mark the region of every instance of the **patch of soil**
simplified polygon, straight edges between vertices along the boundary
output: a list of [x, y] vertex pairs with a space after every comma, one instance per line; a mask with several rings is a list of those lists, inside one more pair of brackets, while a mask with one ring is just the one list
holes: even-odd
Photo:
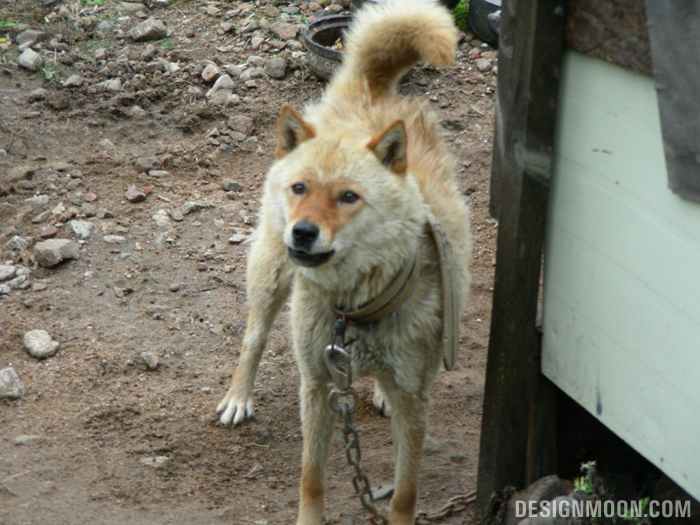
[[[256, 385], [256, 418], [238, 429], [218, 428], [214, 408], [226, 391], [240, 347], [246, 320], [245, 269], [248, 237], [255, 226], [264, 177], [273, 156], [277, 113], [285, 101], [298, 108], [321, 95], [323, 86], [308, 69], [305, 51], [294, 34], [322, 9], [319, 3], [167, 1], [145, 3], [1, 0], [0, 48], [0, 261], [31, 272], [0, 294], [0, 369], [12, 366], [26, 388], [20, 400], [0, 400], [0, 523], [9, 525], [52, 524], [288, 524], [295, 521], [301, 450], [297, 373], [292, 354], [287, 310], [279, 318], [261, 364]], [[432, 391], [434, 404], [422, 472], [419, 511], [436, 511], [451, 497], [475, 490], [482, 397], [493, 278], [496, 223], [487, 214], [496, 52], [465, 34], [456, 63], [443, 71], [420, 66], [401, 84], [403, 93], [429, 97], [459, 164], [459, 184], [471, 205], [474, 240], [473, 282], [469, 306], [462, 321], [460, 363], [455, 371], [441, 374]], [[361, 402], [356, 418], [362, 446], [362, 462], [373, 485], [392, 483], [393, 463], [389, 422], [373, 412], [369, 382], [361, 381]], [[361, 524], [366, 518], [351, 487], [352, 470], [346, 463], [340, 431], [336, 433], [329, 469], [328, 523]], [[47, 269], [31, 263], [32, 245], [49, 235], [76, 241], [81, 257]], [[32, 329], [46, 329], [60, 345], [57, 355], [39, 362], [23, 350], [22, 335]], [[32, 46], [45, 62], [35, 73], [18, 67], [18, 39], [27, 29], [45, 33]], [[150, 17], [163, 21], [170, 35], [139, 44], [128, 37], [130, 28]], [[232, 87], [218, 100], [204, 96], [223, 73], [232, 78]], [[76, 239], [70, 220], [90, 222], [93, 231], [87, 239]], [[16, 235], [28, 241], [29, 249], [17, 251], [4, 244]], [[471, 514], [461, 512], [441, 523], [472, 523]], [[131, 186], [146, 198], [132, 203], [125, 192]], [[25, 201], [36, 195], [47, 195], [48, 203]], [[269, 61], [284, 59], [282, 74]], [[335, 2], [327, 10], [343, 9]]]

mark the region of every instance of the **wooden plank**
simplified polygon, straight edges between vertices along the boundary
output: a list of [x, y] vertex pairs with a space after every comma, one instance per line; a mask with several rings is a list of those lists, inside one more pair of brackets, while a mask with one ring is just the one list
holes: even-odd
[[693, 496], [700, 499], [700, 300], [700, 205], [679, 199], [667, 189], [663, 145], [653, 80], [585, 56], [569, 52], [563, 77], [556, 161], [548, 218], [545, 274], [543, 371], [552, 381]]
[[650, 24], [649, 29], [652, 39], [653, 70], [658, 99], [668, 174], [669, 186], [676, 194], [700, 203], [700, 98], [700, 46], [698, 40], [700, 33], [700, 2], [663, 2], [647, 0]]
[[[533, 447], [545, 443], [538, 431], [546, 418], [532, 412], [545, 391], [539, 388], [539, 334], [536, 323], [544, 224], [555, 118], [558, 71], [563, 43], [565, 4], [552, 0], [514, 0], [504, 2], [502, 11], [494, 152], [492, 171], [491, 211], [500, 220], [492, 318], [487, 367], [478, 477], [478, 497], [481, 508], [485, 509], [493, 493], [510, 485], [521, 487], [525, 484], [528, 443]], [[545, 462], [532, 462], [528, 471], [529, 476], [540, 476], [539, 468], [552, 468]]]

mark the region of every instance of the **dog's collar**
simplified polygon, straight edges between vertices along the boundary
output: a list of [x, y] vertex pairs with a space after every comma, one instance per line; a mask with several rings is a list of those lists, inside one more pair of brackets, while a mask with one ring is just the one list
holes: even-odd
[[417, 250], [414, 256], [394, 278], [383, 292], [374, 299], [354, 310], [347, 310], [337, 306], [332, 309], [332, 313], [335, 317], [340, 318], [351, 324], [366, 325], [380, 320], [388, 316], [399, 308], [412, 294], [415, 289], [420, 273], [420, 250]]
[[[427, 214], [426, 227], [434, 241], [439, 256], [442, 290], [442, 339], [444, 367], [448, 370], [452, 370], [455, 366], [459, 345], [459, 312], [454, 288], [455, 282], [455, 269], [452, 264], [452, 252], [450, 243], [442, 226], [438, 220], [431, 212]], [[401, 270], [384, 291], [375, 299], [357, 309], [349, 311], [336, 307], [332, 309], [332, 315], [351, 324], [365, 326], [382, 319], [394, 312], [409, 298], [415, 289], [420, 273], [420, 248], [411, 261]]]

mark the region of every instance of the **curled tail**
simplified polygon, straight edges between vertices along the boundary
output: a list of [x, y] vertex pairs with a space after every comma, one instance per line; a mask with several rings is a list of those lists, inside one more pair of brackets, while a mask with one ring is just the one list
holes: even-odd
[[391, 0], [385, 3], [367, 5], [356, 14], [355, 19], [345, 39], [345, 57], [342, 65], [333, 78], [328, 91], [337, 91], [348, 97], [353, 92], [364, 92], [367, 85], [373, 98], [393, 92], [401, 77], [422, 59], [436, 66], [447, 66], [454, 60], [458, 34], [451, 13], [438, 2], [422, 0]]

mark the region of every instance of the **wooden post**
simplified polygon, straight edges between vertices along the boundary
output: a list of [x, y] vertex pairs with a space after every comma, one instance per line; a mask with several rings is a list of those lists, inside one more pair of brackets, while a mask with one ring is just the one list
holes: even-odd
[[536, 323], [548, 188], [551, 166], [559, 72], [564, 40], [565, 4], [564, 0], [506, 0], [502, 9], [494, 150], [492, 173], [491, 212], [499, 221], [499, 231], [491, 329], [488, 357], [478, 476], [478, 495], [480, 508], [485, 509], [493, 493], [510, 485], [520, 488], [528, 481], [550, 472], [555, 467], [549, 459], [554, 454], [540, 449], [552, 447], [547, 431], [555, 432], [552, 387], [541, 375], [539, 363], [540, 336]]

